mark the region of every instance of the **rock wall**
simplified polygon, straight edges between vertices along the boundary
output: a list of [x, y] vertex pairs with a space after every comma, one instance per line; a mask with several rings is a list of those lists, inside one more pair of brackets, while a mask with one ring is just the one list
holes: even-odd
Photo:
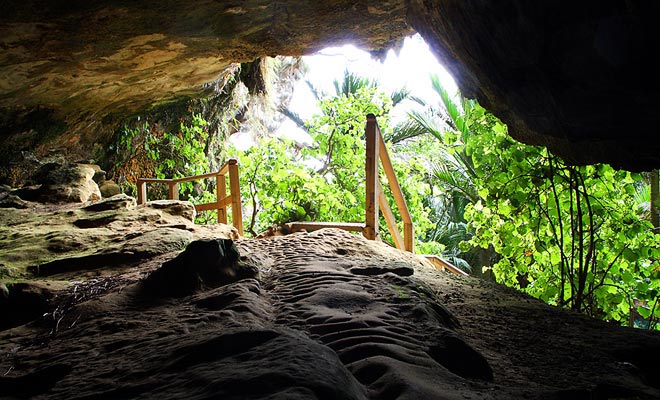
[[631, 169], [648, 169], [660, 166], [660, 143], [657, 139], [657, 126], [660, 121], [660, 114], [654, 108], [656, 94], [660, 88], [657, 72], [660, 65], [652, 54], [660, 48], [660, 3], [639, 1], [604, 1], [592, 0], [576, 2], [507, 0], [493, 2], [452, 0], [432, 1], [411, 0], [409, 23], [425, 37], [443, 65], [447, 67], [466, 96], [474, 98], [508, 124], [511, 136], [525, 143], [543, 145], [573, 163], [610, 162], [613, 166]]
[[660, 114], [654, 111], [654, 97], [660, 87], [654, 53], [660, 43], [660, 6], [657, 2], [587, 0], [574, 5], [556, 0], [535, 1], [509, 0], [495, 2], [447, 0], [276, 1], [214, 2], [200, 0], [185, 2], [145, 0], [119, 3], [106, 0], [61, 2], [28, 0], [6, 2], [0, 24], [0, 140], [6, 152], [16, 153], [37, 148], [44, 153], [55, 147], [89, 146], [97, 140], [99, 127], [150, 107], [184, 97], [207, 96], [212, 89], [224, 86], [235, 63], [253, 60], [261, 56], [309, 54], [326, 46], [352, 42], [380, 56], [414, 29], [420, 32], [456, 79], [464, 93], [477, 99], [507, 123], [512, 135], [523, 142], [544, 145], [573, 163], [609, 162], [618, 167], [641, 170], [660, 166], [660, 141], [655, 140]]

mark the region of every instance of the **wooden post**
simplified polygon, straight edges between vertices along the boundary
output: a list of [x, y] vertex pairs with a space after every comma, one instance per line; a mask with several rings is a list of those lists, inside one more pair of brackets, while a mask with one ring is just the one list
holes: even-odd
[[376, 118], [374, 114], [367, 114], [366, 136], [366, 204], [364, 236], [370, 240], [375, 240], [378, 235], [378, 218], [379, 214], [378, 205], [378, 190], [377, 186], [378, 180], [378, 141], [376, 124]]
[[409, 252], [414, 253], [414, 235], [413, 224], [411, 223], [405, 223], [404, 221], [404, 249]]
[[138, 179], [137, 182], [137, 188], [138, 204], [144, 204], [147, 200], [146, 182], [142, 179]]
[[242, 215], [241, 202], [240, 185], [238, 167], [238, 162], [235, 158], [228, 161], [229, 176], [230, 180], [230, 193], [232, 200], [232, 221], [242, 237], [243, 234], [243, 228]]
[[169, 187], [168, 194], [168, 198], [172, 200], [178, 200], [179, 198], [178, 186], [178, 182], [174, 181], [167, 182]]
[[[216, 192], [217, 202], [220, 203], [224, 199], [225, 199], [227, 195], [226, 190], [226, 178], [224, 174], [218, 173], [216, 176]], [[227, 213], [226, 207], [221, 207], [217, 210], [218, 212], [218, 223], [227, 224]]]

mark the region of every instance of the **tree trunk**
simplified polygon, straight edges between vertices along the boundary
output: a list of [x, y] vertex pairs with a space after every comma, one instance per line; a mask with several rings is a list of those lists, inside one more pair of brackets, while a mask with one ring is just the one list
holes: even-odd
[[491, 269], [484, 271], [483, 267], [491, 267], [497, 260], [497, 254], [491, 245], [488, 249], [478, 248], [475, 249], [477, 256], [478, 261], [477, 262], [478, 265], [473, 266], [472, 270], [471, 275], [483, 279], [491, 281], [496, 281], [494, 274]]

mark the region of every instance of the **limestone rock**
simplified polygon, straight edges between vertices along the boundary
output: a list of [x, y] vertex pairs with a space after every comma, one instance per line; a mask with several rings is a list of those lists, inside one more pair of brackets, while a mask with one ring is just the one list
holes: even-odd
[[144, 206], [167, 212], [168, 214], [181, 216], [191, 221], [194, 221], [196, 215], [196, 211], [192, 203], [176, 200], [156, 200], [147, 202]]
[[221, 91], [238, 64], [265, 56], [310, 54], [324, 47], [351, 42], [381, 57], [414, 30], [419, 31], [468, 97], [475, 98], [507, 123], [512, 136], [529, 144], [542, 144], [574, 163], [608, 162], [619, 167], [646, 169], [660, 166], [660, 145], [654, 133], [660, 121], [654, 106], [660, 84], [655, 77], [659, 65], [650, 57], [660, 45], [659, 4], [653, 1], [640, 2], [584, 0], [577, 5], [556, 1], [503, 0], [495, 2], [428, 0], [347, 1], [259, 0], [239, 5], [223, 2], [193, 1], [156, 8], [147, 0], [119, 4], [106, 0], [85, 4], [63, 5], [42, 0], [26, 0], [8, 7], [0, 20], [1, 54], [0, 59], [0, 125], [3, 155], [14, 160], [22, 150], [45, 152], [50, 148], [64, 148], [84, 158], [117, 127], [104, 127], [156, 105], [183, 98], [209, 96], [214, 90]]
[[106, 172], [101, 169], [101, 167], [95, 164], [89, 164], [85, 162], [78, 162], [77, 165], [84, 167], [92, 168], [94, 170], [94, 174], [92, 179], [98, 184], [96, 185], [101, 185], [101, 183], [105, 181], [106, 173]]
[[114, 240], [97, 247], [82, 241], [65, 241], [65, 246], [57, 246], [63, 242], [53, 240], [49, 241], [49, 251], [54, 252], [60, 251], [60, 256], [54, 260], [40, 264], [28, 269], [36, 276], [43, 277], [66, 273], [74, 273], [84, 271], [89, 271], [113, 266], [130, 264], [164, 254], [182, 250], [191, 240], [193, 236], [191, 232], [185, 230], [170, 228], [161, 228], [142, 232], [134, 232], [126, 237], [125, 241]]
[[190, 218], [194, 209], [191, 203], [180, 201], [155, 202], [155, 206], [136, 206], [135, 198], [121, 194], [83, 206], [67, 205], [55, 207], [38, 203], [30, 203], [30, 210], [0, 208], [0, 276], [6, 275], [15, 277], [28, 275], [51, 276], [55, 274], [73, 275], [91, 270], [99, 270], [108, 266], [120, 267], [168, 253], [183, 250], [188, 243], [195, 239], [218, 238], [238, 239], [239, 235], [234, 227], [221, 224], [213, 225], [195, 225]]
[[23, 398], [30, 398], [36, 396], [45, 392], [51, 388], [58, 382], [71, 372], [72, 366], [68, 364], [53, 364], [38, 369], [31, 373], [20, 377], [0, 377], [0, 393], [11, 393], [12, 397]]
[[82, 207], [83, 210], [96, 212], [101, 211], [113, 210], [128, 209], [132, 209], [136, 207], [136, 199], [125, 194], [118, 194], [114, 195], [86, 206]]
[[604, 2], [594, 0], [584, 1], [574, 7], [558, 1], [534, 2], [511, 0], [492, 2], [466, 1], [416, 1], [410, 1], [409, 22], [427, 41], [439, 60], [452, 75], [465, 96], [476, 99], [506, 123], [510, 135], [526, 144], [543, 145], [570, 162], [579, 164], [605, 162], [619, 168], [646, 170], [660, 167], [660, 142], [656, 138], [654, 126], [660, 124], [660, 114], [650, 105], [660, 89], [660, 83], [655, 77], [658, 66], [657, 61], [649, 61], [648, 52], [660, 48], [659, 4], [655, 2], [628, 3], [624, 1]]
[[189, 244], [193, 237], [193, 233], [187, 230], [168, 227], [163, 227], [151, 230], [130, 238], [124, 243], [120, 243], [120, 247], [116, 251], [112, 248], [101, 251], [108, 254], [117, 253], [131, 257], [148, 258], [157, 255], [183, 250]]
[[35, 201], [46, 203], [78, 203], [102, 199], [97, 183], [93, 179], [96, 173], [93, 167], [79, 164], [66, 165], [58, 164], [47, 164], [41, 167], [31, 179], [35, 185], [14, 191], [17, 195], [26, 200]]
[[29, 207], [29, 202], [28, 202], [13, 194], [8, 194], [4, 196], [0, 196], [0, 208], [8, 208], [25, 209]]
[[189, 244], [187, 248], [175, 258], [165, 263], [144, 281], [144, 287], [148, 292], [160, 295], [179, 297], [191, 294], [195, 290], [200, 289], [203, 285], [212, 287], [225, 285], [243, 279], [254, 278], [258, 277], [258, 270], [247, 265], [238, 263], [239, 253], [231, 239], [210, 239], [196, 241]]
[[110, 180], [104, 180], [100, 185], [99, 189], [101, 194], [103, 198], [108, 198], [117, 195], [121, 193], [121, 190], [119, 186], [114, 181]]
[[[0, 333], [0, 390], [1, 395], [10, 398], [48, 398], [271, 399], [314, 400], [343, 399], [482, 399], [486, 400], [614, 398], [658, 399], [660, 392], [657, 381], [660, 335], [639, 329], [626, 329], [547, 305], [514, 290], [490, 282], [436, 271], [426, 260], [344, 231], [329, 229], [309, 233], [233, 242], [240, 254], [228, 250], [229, 241], [206, 240], [192, 243], [185, 252], [165, 260], [159, 268], [147, 259], [126, 271], [85, 284], [78, 282], [49, 301], [58, 307], [36, 322]], [[255, 273], [236, 280], [244, 266]], [[158, 212], [144, 206], [138, 212]], [[148, 292], [144, 285], [162, 293]]]
[[26, 323], [39, 317], [49, 310], [49, 301], [54, 295], [52, 290], [48, 287], [42, 284], [25, 282], [5, 284], [0, 282], [0, 287], [3, 293], [0, 293], [0, 320], [0, 330], [6, 329]]

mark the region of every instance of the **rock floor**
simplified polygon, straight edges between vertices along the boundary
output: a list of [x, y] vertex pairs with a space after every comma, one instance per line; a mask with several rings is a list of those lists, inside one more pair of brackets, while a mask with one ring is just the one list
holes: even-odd
[[[209, 284], [205, 281], [191, 292], [178, 297], [156, 296], [144, 290], [144, 277], [176, 257], [177, 252], [161, 254], [122, 266], [55, 292], [47, 315], [27, 324], [0, 332], [0, 398], [98, 399], [137, 398], [308, 399], [660, 399], [660, 334], [618, 327], [548, 306], [515, 291], [496, 284], [435, 271], [422, 259], [346, 232], [330, 229], [317, 232], [235, 242], [242, 266], [258, 273], [249, 277], [236, 276], [231, 283]], [[184, 271], [199, 271], [201, 261], [177, 256]], [[72, 280], [79, 271], [57, 277]], [[176, 280], [165, 284], [183, 285]]]

